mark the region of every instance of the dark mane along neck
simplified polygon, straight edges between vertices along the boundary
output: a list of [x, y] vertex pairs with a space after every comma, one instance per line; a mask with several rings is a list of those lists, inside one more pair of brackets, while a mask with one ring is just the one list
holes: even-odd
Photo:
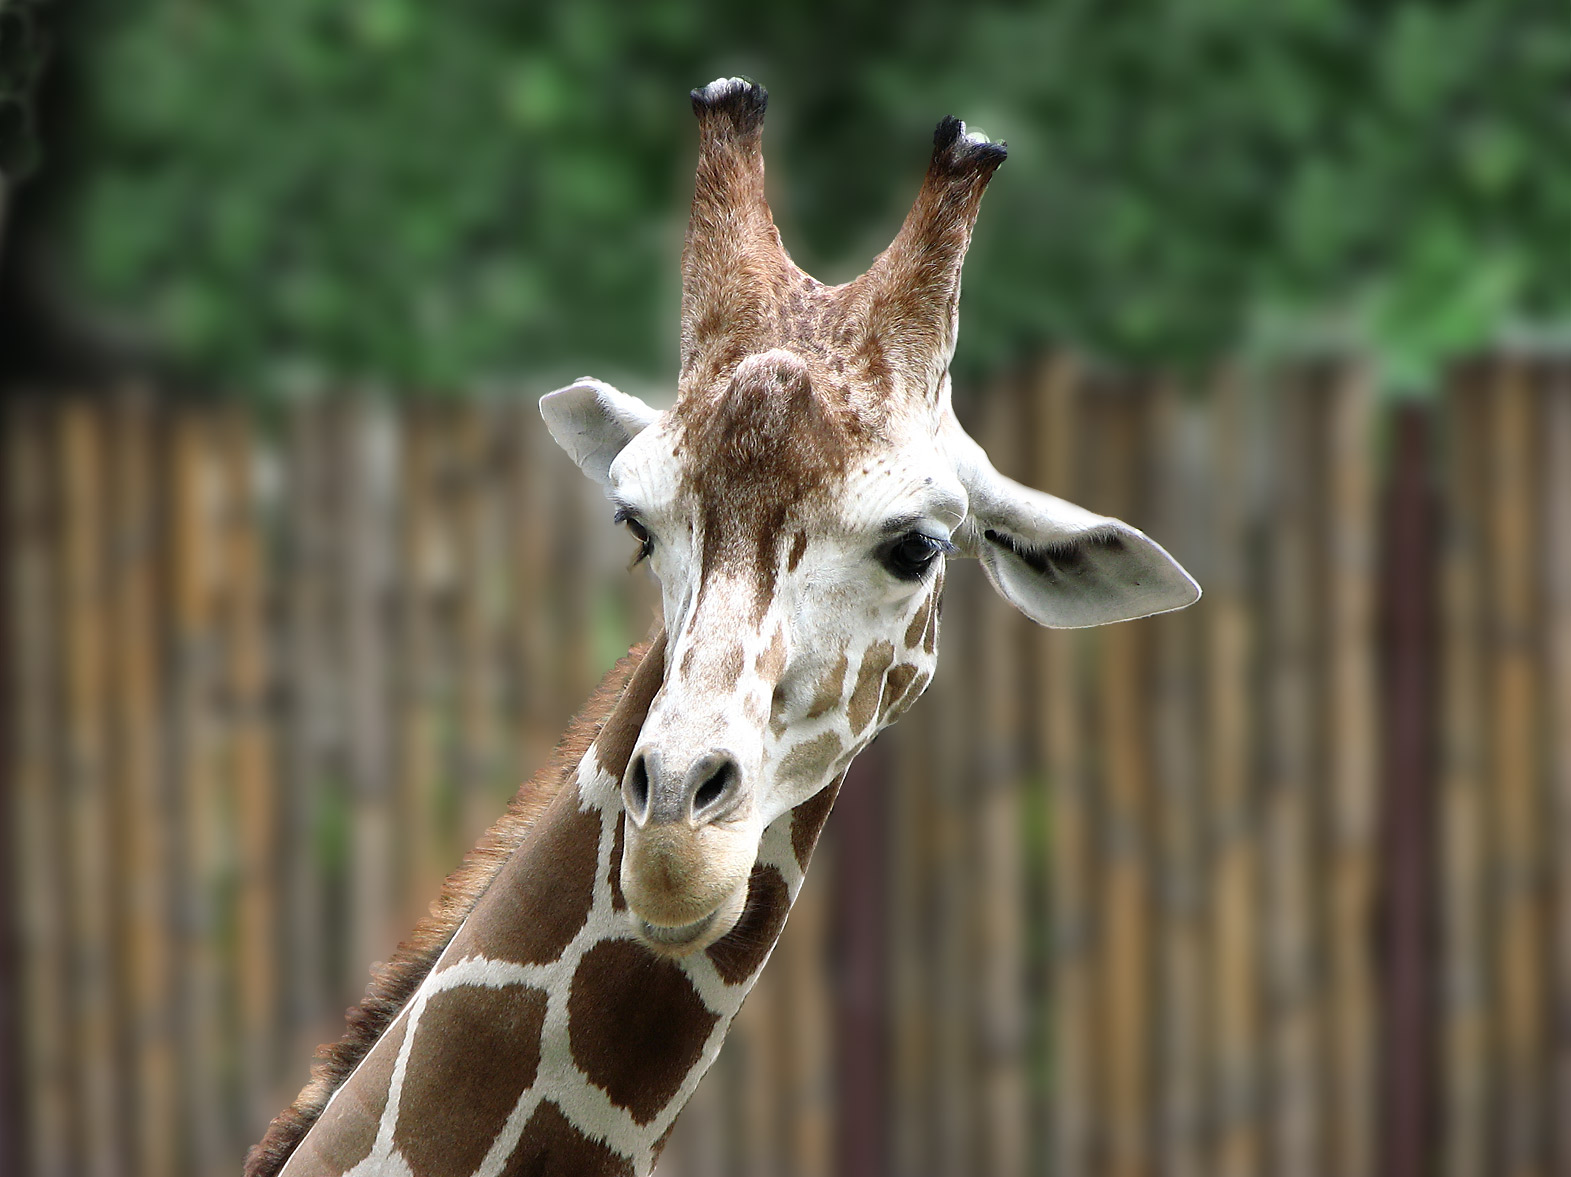
[[[446, 881], [437, 901], [387, 963], [375, 970], [363, 1001], [348, 1013], [345, 1033], [339, 1041], [319, 1048], [310, 1079], [292, 1105], [274, 1120], [264, 1138], [248, 1154], [244, 1177], [275, 1177], [323, 1111], [332, 1095], [357, 1067], [416, 992], [465, 919], [510, 857], [523, 845], [535, 823], [561, 790], [574, 779], [581, 759], [616, 711], [632, 677], [658, 639], [636, 647], [613, 667], [569, 727], [548, 764], [518, 790], [502, 817], [486, 832]], [[634, 718], [617, 713], [618, 722]]]

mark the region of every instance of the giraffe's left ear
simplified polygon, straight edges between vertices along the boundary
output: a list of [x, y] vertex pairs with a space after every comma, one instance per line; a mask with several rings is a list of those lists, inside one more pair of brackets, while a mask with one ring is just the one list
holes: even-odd
[[964, 436], [957, 471], [969, 497], [968, 516], [956, 539], [965, 553], [980, 559], [988, 576], [1000, 594], [1040, 625], [1063, 628], [1077, 628], [1142, 617], [1186, 607], [1200, 598], [1199, 584], [1159, 545], [1137, 529], [1117, 519], [1094, 514], [1064, 500], [1024, 486], [997, 473], [977, 443]]
[[541, 413], [552, 436], [590, 478], [609, 490], [611, 464], [628, 442], [661, 415], [638, 398], [622, 393], [604, 382], [585, 376], [569, 386], [544, 395], [540, 403]]

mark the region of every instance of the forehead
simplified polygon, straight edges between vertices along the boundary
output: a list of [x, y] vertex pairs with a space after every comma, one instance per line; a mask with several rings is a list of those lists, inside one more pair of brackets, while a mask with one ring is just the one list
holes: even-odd
[[933, 493], [932, 463], [923, 459], [935, 453], [931, 429], [896, 413], [868, 411], [829, 380], [817, 380], [793, 353], [778, 351], [745, 358], [724, 387], [710, 394], [683, 396], [645, 446], [636, 446], [646, 457], [631, 461], [630, 484], [656, 479], [672, 509], [690, 517], [699, 536], [702, 580], [718, 566], [754, 581], [761, 601], [767, 601], [788, 551], [816, 532], [839, 525], [882, 524], [885, 515], [916, 513]]

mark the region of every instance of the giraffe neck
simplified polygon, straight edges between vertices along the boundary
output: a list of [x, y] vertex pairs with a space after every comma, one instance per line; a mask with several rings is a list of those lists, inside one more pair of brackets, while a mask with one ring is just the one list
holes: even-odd
[[663, 672], [663, 636], [632, 672], [603, 725], [510, 855], [506, 857], [411, 993], [278, 1168], [251, 1167], [249, 1177], [392, 1174], [415, 1177], [640, 1176], [649, 1172], [679, 1112], [716, 1056], [726, 1032], [777, 940], [839, 783], [835, 783], [767, 828], [751, 878], [746, 908], [737, 928], [706, 950], [678, 960], [661, 958], [637, 941], [618, 885], [624, 819], [618, 783]]

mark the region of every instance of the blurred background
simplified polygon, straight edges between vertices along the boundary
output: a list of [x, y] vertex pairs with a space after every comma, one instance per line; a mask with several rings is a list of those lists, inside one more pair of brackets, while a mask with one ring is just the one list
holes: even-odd
[[533, 402], [583, 371], [665, 404], [675, 391], [679, 253], [697, 146], [688, 88], [743, 72], [773, 91], [766, 142], [774, 213], [795, 259], [826, 282], [854, 277], [893, 235], [918, 185], [938, 118], [954, 112], [1012, 149], [985, 202], [966, 271], [956, 404], [1003, 471], [1152, 532], [1201, 580], [1207, 596], [1186, 613], [1084, 633], [1041, 632], [998, 601], [971, 565], [951, 571], [939, 677], [910, 717], [858, 760], [778, 951], [666, 1152], [661, 1177], [1143, 1177], [1544, 1177], [1571, 1172], [1571, 28], [1564, 5], [1530, 0], [903, 4], [605, 3], [0, 0], [0, 982], [0, 1172], [53, 1177], [231, 1175], [385, 957], [615, 658], [650, 629], [656, 598], [593, 489], [548, 440]]

